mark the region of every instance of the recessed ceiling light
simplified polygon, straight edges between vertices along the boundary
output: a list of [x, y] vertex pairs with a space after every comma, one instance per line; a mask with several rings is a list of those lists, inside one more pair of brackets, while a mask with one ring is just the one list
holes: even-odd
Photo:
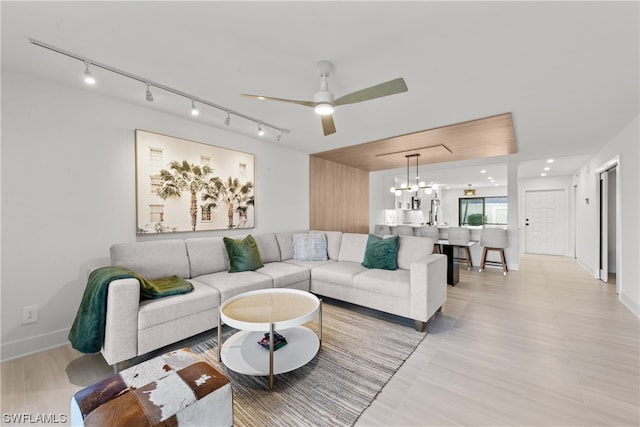
[[550, 169], [550, 167], [545, 167], [544, 169], [545, 171], [549, 171]]
[[553, 163], [554, 161], [554, 159], [549, 159], [548, 158], [547, 163]]
[[485, 172], [486, 174], [486, 170], [481, 170], [480, 173], [484, 174]]
[[493, 178], [489, 176], [488, 178], [489, 180], [493, 179]]
[[548, 175], [545, 173], [541, 173], [541, 177], [542, 175], [543, 177]]

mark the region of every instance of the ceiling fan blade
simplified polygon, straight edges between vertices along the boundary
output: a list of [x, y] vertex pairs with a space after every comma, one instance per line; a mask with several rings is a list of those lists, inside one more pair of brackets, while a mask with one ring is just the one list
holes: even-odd
[[357, 91], [343, 96], [333, 101], [332, 105], [336, 106], [361, 102], [408, 91], [408, 89], [403, 78], [398, 78], [393, 80], [392, 80]]
[[279, 98], [269, 97], [258, 95], [244, 94], [240, 95], [244, 97], [257, 99], [262, 100], [276, 101], [281, 102], [292, 103], [309, 107], [315, 107], [317, 103], [312, 101], [307, 101], [295, 100]]
[[333, 118], [333, 117], [330, 113], [329, 115], [325, 115], [321, 116], [322, 124], [325, 137], [326, 136], [332, 134], [336, 132], [335, 124]]

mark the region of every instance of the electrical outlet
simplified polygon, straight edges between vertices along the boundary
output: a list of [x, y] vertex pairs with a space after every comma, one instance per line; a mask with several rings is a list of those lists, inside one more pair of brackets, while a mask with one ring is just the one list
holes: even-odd
[[22, 323], [24, 324], [33, 323], [37, 321], [38, 319], [38, 306], [36, 305], [30, 305], [32, 306], [27, 306], [23, 307], [22, 314]]

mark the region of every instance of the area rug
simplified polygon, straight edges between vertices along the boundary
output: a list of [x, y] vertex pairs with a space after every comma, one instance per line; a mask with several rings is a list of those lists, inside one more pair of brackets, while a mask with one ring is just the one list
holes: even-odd
[[[206, 341], [191, 345], [191, 350], [203, 357], [231, 379], [234, 401], [235, 426], [343, 426], [353, 425], [361, 414], [372, 402], [385, 384], [411, 354], [426, 335], [413, 329], [413, 323], [395, 321], [373, 314], [336, 302], [324, 302], [323, 310], [322, 348], [310, 363], [294, 371], [274, 376], [273, 390], [268, 391], [268, 377], [255, 377], [235, 373], [217, 362], [217, 337], [209, 337]], [[237, 331], [225, 326], [223, 330], [223, 340]], [[317, 322], [313, 321], [305, 325], [316, 332]]]

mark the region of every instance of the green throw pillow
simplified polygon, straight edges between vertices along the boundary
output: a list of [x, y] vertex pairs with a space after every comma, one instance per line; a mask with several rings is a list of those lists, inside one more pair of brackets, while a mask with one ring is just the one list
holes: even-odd
[[235, 272], [252, 271], [257, 269], [263, 266], [256, 242], [253, 236], [249, 235], [242, 240], [238, 240], [228, 237], [224, 237], [223, 239], [228, 255], [230, 263], [230, 267], [228, 271], [231, 273]]
[[361, 265], [367, 268], [372, 268], [390, 270], [397, 270], [397, 258], [399, 238], [397, 235], [386, 238], [370, 234], [367, 242], [364, 259]]

